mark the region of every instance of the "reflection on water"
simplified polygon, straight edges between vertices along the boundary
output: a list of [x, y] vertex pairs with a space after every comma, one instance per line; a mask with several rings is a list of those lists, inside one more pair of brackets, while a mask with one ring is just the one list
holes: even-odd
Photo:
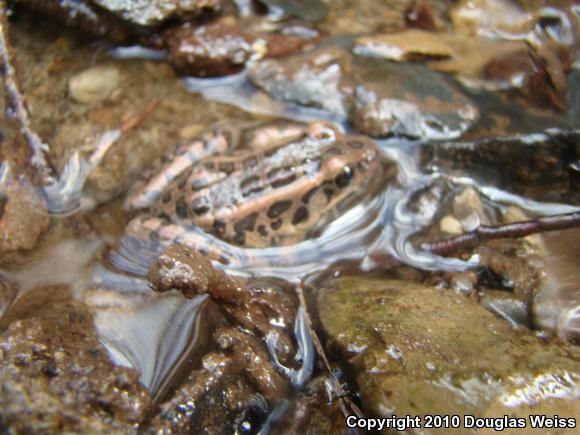
[[566, 372], [559, 374], [543, 374], [530, 381], [523, 379], [513, 379], [514, 383], [522, 385], [522, 387], [511, 392], [503, 394], [500, 399], [506, 406], [513, 407], [524, 405], [532, 406], [548, 400], [552, 398], [567, 399], [576, 399], [580, 397], [580, 376], [573, 373]]
[[97, 290], [89, 292], [85, 299], [88, 305], [95, 308], [95, 325], [99, 338], [106, 348], [113, 363], [136, 369], [141, 373], [141, 381], [150, 391], [154, 397], [162, 397], [183, 369], [191, 368], [192, 354], [204, 346], [209, 337], [207, 320], [204, 311], [208, 296], [203, 295], [187, 301], [179, 294], [154, 295], [144, 284], [143, 291], [121, 294], [115, 291]]

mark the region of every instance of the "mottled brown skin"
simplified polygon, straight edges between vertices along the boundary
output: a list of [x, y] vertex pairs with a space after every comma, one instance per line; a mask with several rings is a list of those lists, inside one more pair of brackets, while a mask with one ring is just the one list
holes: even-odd
[[359, 199], [375, 189], [382, 161], [374, 142], [363, 136], [343, 136], [323, 123], [312, 123], [302, 136], [262, 151], [239, 151], [201, 159], [184, 172], [160, 195], [160, 200], [150, 209], [154, 215], [180, 225], [196, 225], [225, 241], [240, 246], [255, 248], [295, 244], [310, 236]]

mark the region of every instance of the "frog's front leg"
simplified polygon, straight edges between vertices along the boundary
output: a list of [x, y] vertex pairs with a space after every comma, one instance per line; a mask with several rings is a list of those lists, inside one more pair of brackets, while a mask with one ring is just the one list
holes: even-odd
[[[128, 209], [133, 210], [141, 209], [149, 207], [153, 205], [176, 179], [186, 173], [187, 170], [192, 167], [194, 163], [202, 158], [213, 154], [222, 153], [230, 147], [234, 135], [228, 130], [224, 128], [215, 128], [210, 131], [205, 133], [198, 139], [193, 142], [178, 148], [172, 158], [166, 163], [154, 168], [154, 176], [141, 177], [141, 181], [136, 183], [136, 188], [131, 191], [125, 204]], [[205, 175], [201, 171], [199, 175], [201, 180]], [[152, 171], [147, 172], [149, 175]]]

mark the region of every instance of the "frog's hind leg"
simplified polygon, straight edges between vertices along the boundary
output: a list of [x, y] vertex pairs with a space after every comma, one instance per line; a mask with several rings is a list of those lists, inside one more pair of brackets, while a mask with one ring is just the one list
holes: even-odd
[[147, 275], [149, 267], [172, 243], [184, 244], [195, 249], [211, 260], [224, 266], [240, 264], [240, 260], [237, 255], [229, 250], [231, 246], [224, 242], [217, 239], [212, 239], [193, 227], [189, 228], [173, 224], [161, 218], [135, 218], [128, 225], [116, 249], [109, 253], [108, 262], [113, 268], [132, 275], [143, 277]]
[[219, 127], [213, 129], [204, 133], [199, 139], [178, 148], [174, 154], [169, 158], [167, 158], [151, 170], [147, 171], [146, 175], [141, 177], [129, 194], [125, 204], [126, 208], [133, 210], [141, 209], [149, 207], [155, 203], [162, 193], [164, 193], [172, 182], [192, 167], [195, 162], [204, 157], [209, 155], [223, 152], [229, 148], [229, 145], [232, 140], [232, 134], [228, 131]]

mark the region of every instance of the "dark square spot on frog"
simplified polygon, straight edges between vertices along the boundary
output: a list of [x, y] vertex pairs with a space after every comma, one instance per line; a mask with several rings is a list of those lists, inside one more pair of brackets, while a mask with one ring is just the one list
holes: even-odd
[[313, 187], [315, 188], [310, 189], [307, 193], [303, 195], [302, 199], [301, 199], [304, 204], [308, 204], [311, 199], [318, 189], [318, 187]]
[[158, 214], [158, 217], [166, 221], [171, 221], [171, 218], [169, 214], [165, 212], [162, 212]]
[[244, 233], [237, 233], [234, 237], [232, 241], [238, 245], [242, 246], [244, 245], [246, 240], [245, 235]]
[[267, 215], [270, 219], [274, 219], [279, 217], [279, 216], [290, 208], [292, 204], [292, 201], [288, 200], [284, 200], [286, 201], [278, 201], [271, 205], [267, 212]]
[[193, 211], [197, 216], [201, 216], [209, 212], [210, 208], [207, 204], [210, 203], [208, 199], [204, 197], [200, 198], [197, 198], [192, 201], [192, 205], [191, 206]]
[[265, 225], [262, 224], [257, 227], [257, 231], [260, 235], [260, 236], [264, 237], [268, 237], [269, 234], [267, 230]]
[[254, 212], [241, 219], [234, 224], [234, 229], [236, 233], [242, 233], [246, 231], [250, 232], [254, 231], [258, 213]]
[[226, 223], [218, 219], [214, 220], [213, 229], [214, 230], [216, 234], [220, 235], [224, 233], [226, 228]]
[[325, 195], [328, 202], [330, 202], [335, 193], [335, 189], [332, 187], [334, 183], [327, 181], [322, 184], [322, 189]]
[[163, 203], [166, 204], [171, 201], [172, 197], [172, 194], [170, 190], [163, 195], [162, 200]]
[[187, 176], [182, 176], [182, 177], [177, 187], [178, 187], [179, 190], [183, 190], [187, 182], [188, 178]]
[[359, 149], [363, 148], [364, 144], [362, 141], [354, 140], [350, 140], [352, 141], [348, 141], [348, 145], [353, 148], [358, 149]]
[[222, 162], [218, 164], [219, 171], [226, 173], [228, 175], [229, 175], [234, 172], [235, 167], [233, 163], [231, 162]]
[[213, 161], [205, 161], [203, 164], [204, 169], [213, 170], [215, 169], [215, 165]]
[[309, 215], [306, 207], [299, 207], [294, 214], [292, 220], [292, 225], [296, 225], [307, 220]]
[[179, 219], [186, 219], [188, 216], [188, 206], [184, 199], [182, 197], [176, 204], [176, 214]]
[[271, 225], [270, 225], [273, 230], [277, 230], [278, 229], [282, 226], [283, 222], [283, 220], [279, 218], [271, 223]]

